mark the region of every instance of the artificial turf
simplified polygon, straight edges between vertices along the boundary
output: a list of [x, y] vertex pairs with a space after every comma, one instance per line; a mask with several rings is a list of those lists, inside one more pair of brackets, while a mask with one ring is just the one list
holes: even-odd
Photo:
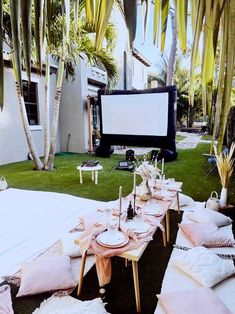
[[[123, 195], [127, 195], [131, 192], [133, 184], [133, 174], [128, 171], [115, 170], [115, 168], [119, 160], [125, 159], [125, 156], [113, 155], [109, 158], [103, 158], [86, 154], [67, 154], [56, 157], [55, 164], [57, 168], [54, 172], [39, 171], [34, 171], [32, 161], [26, 161], [0, 166], [0, 176], [5, 176], [10, 187], [25, 189], [48, 191], [72, 194], [73, 195], [93, 199], [106, 201], [118, 198], [118, 189], [121, 184], [123, 187]], [[174, 162], [165, 163], [165, 173], [167, 178], [173, 177], [178, 181], [183, 181], [183, 192], [198, 201], [205, 201], [209, 198], [211, 191], [215, 190], [220, 194], [221, 186], [218, 174], [215, 170], [209, 177], [207, 174], [208, 167], [202, 154], [209, 152], [209, 144], [201, 143], [195, 149], [179, 150], [178, 158]], [[83, 178], [84, 184], [79, 184], [79, 175], [76, 166], [81, 164], [85, 159], [97, 159], [103, 167], [103, 170], [99, 172], [99, 184], [96, 185], [92, 182], [90, 173], [83, 173]], [[233, 176], [228, 191], [229, 203], [235, 204], [235, 177]], [[138, 175], [137, 182], [141, 183], [141, 179]]]

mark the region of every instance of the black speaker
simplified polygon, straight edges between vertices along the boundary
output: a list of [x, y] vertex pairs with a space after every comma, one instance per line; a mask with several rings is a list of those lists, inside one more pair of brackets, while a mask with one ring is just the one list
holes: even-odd
[[107, 157], [108, 159], [113, 152], [114, 152], [114, 148], [111, 145], [105, 144], [101, 142], [101, 144], [97, 147], [95, 148], [95, 152], [97, 156], [104, 157], [106, 158]]
[[135, 159], [135, 155], [134, 150], [132, 150], [130, 149], [126, 151], [126, 160], [129, 161], [134, 161]]
[[162, 161], [163, 157], [166, 162], [175, 161], [173, 160], [177, 159], [178, 153], [177, 151], [173, 151], [166, 149], [162, 149], [158, 155], [157, 159]]

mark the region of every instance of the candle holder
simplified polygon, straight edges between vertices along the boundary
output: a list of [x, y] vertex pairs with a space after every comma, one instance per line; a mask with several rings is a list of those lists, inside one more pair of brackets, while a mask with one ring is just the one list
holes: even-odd
[[136, 215], [136, 210], [135, 212], [136, 208], [136, 193], [134, 193], [133, 196], [133, 203], [134, 215]]
[[118, 230], [121, 231], [121, 218], [122, 212], [119, 212], [118, 219]]

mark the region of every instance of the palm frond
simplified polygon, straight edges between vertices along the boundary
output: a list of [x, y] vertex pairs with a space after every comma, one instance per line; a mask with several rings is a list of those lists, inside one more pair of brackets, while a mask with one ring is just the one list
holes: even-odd
[[135, 39], [136, 34], [137, 18], [137, 0], [125, 0], [124, 3], [124, 12], [126, 25], [129, 31], [129, 37], [130, 45], [131, 49], [133, 47], [133, 43]]
[[111, 12], [114, 0], [102, 0], [97, 8], [98, 12], [96, 19], [96, 38], [95, 45], [97, 50], [100, 50], [102, 47], [103, 42], [107, 28], [109, 19]]
[[187, 52], [186, 51], [187, 45], [187, 23], [188, 5], [188, 0], [176, 0], [176, 7], [177, 23], [178, 33], [180, 45], [180, 47], [183, 53]]
[[29, 82], [31, 79], [31, 47], [32, 43], [31, 36], [31, 15], [32, 9], [31, 11], [32, 5], [32, 0], [27, 0], [29, 1], [20, 1], [21, 6], [21, 10], [22, 30], [22, 34], [24, 49], [25, 66]]
[[154, 18], [153, 35], [153, 43], [158, 45], [159, 37], [159, 29], [161, 13], [161, 0], [155, 0], [154, 5]]
[[43, 33], [43, 16], [44, 0], [34, 0], [34, 6], [35, 22], [34, 35], [36, 48], [37, 62], [38, 68], [41, 73], [42, 59], [41, 55], [42, 47], [42, 43], [43, 37], [42, 39]]
[[144, 41], [145, 41], [147, 29], [148, 21], [148, 16], [149, 4], [149, 0], [141, 0], [142, 11], [143, 17], [143, 35], [144, 33], [143, 37]]
[[162, 0], [162, 8], [161, 27], [161, 49], [162, 53], [164, 51], [165, 43], [166, 34], [167, 28], [168, 15], [169, 5], [169, 0]]

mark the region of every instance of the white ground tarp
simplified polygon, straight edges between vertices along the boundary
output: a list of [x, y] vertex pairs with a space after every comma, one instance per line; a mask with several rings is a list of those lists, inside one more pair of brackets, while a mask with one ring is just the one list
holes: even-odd
[[71, 229], [79, 223], [79, 216], [86, 212], [92, 212], [105, 203], [96, 201], [59, 193], [33, 191], [29, 191], [10, 188], [4, 191], [0, 192], [0, 277], [6, 275], [12, 275], [21, 268], [22, 263], [31, 260], [47, 249], [52, 245]]

